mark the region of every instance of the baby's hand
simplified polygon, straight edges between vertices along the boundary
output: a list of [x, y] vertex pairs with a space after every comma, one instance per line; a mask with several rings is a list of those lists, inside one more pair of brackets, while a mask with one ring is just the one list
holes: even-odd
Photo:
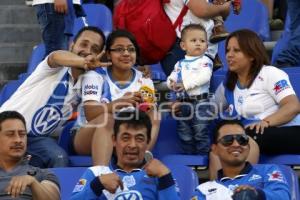
[[185, 90], [183, 83], [179, 83], [175, 84], [174, 88], [175, 87], [174, 91], [175, 90], [177, 92], [181, 92]]
[[174, 80], [170, 79], [170, 88], [172, 91], [176, 91], [176, 82]]

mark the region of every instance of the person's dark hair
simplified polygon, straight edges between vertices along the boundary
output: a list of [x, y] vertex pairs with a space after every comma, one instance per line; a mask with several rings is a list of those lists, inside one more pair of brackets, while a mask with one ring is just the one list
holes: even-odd
[[[248, 76], [250, 80], [249, 84], [247, 86], [248, 89], [252, 84], [258, 74], [263, 66], [264, 65], [268, 65], [270, 64], [268, 56], [265, 48], [262, 41], [256, 33], [250, 30], [246, 29], [242, 29], [231, 33], [227, 38], [225, 44], [225, 51], [227, 54], [227, 49], [228, 43], [231, 38], [236, 38], [240, 47], [241, 51], [246, 55], [253, 58], [252, 65], [249, 72]], [[237, 81], [238, 78], [236, 73], [229, 70], [228, 69], [225, 85], [229, 90], [233, 91], [236, 85]]]
[[149, 143], [151, 139], [151, 130], [152, 126], [151, 121], [149, 117], [145, 112], [138, 110], [136, 110], [132, 111], [124, 111], [117, 114], [115, 118], [114, 129], [114, 134], [116, 138], [119, 131], [120, 126], [123, 124], [127, 124], [129, 128], [130, 127], [135, 128], [140, 128], [145, 127], [147, 130], [147, 143]]
[[106, 41], [106, 52], [110, 53], [111, 46], [113, 45], [114, 41], [118, 38], [127, 38], [131, 41], [134, 46], [136, 50], [136, 61], [139, 65], [140, 60], [139, 59], [140, 54], [140, 50], [137, 42], [133, 34], [129, 32], [126, 30], [121, 29], [117, 29], [109, 34]]
[[15, 111], [3, 111], [5, 112], [1, 112], [0, 115], [0, 130], [2, 129], [1, 126], [4, 121], [10, 119], [16, 119], [21, 120], [25, 127], [26, 129], [26, 124], [25, 119], [19, 112]]
[[193, 30], [199, 30], [204, 32], [207, 40], [207, 33], [205, 28], [200, 24], [190, 24], [186, 26], [182, 29], [181, 34], [181, 40], [184, 40], [187, 32]]
[[103, 41], [103, 43], [101, 47], [101, 51], [104, 48], [105, 42], [106, 39], [104, 34], [102, 30], [97, 27], [91, 26], [88, 26], [84, 27], [78, 31], [76, 35], [74, 36], [73, 41], [75, 44], [76, 42], [83, 32], [87, 31], [91, 31], [96, 33], [100, 35]]
[[216, 144], [219, 136], [219, 131], [223, 126], [228, 125], [238, 125], [242, 128], [244, 129], [244, 127], [240, 120], [222, 120], [218, 122], [217, 123], [213, 132], [213, 143]]

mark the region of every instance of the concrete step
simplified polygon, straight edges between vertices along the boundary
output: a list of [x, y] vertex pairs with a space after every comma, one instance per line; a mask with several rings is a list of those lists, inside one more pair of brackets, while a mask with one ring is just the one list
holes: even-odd
[[0, 0], [0, 5], [25, 5], [25, 0]]
[[33, 7], [29, 7], [25, 5], [0, 5], [0, 24], [38, 24], [38, 23], [35, 11]]
[[1, 35], [0, 39], [0, 43], [8, 43], [17, 42], [15, 43], [24, 42], [35, 42], [37, 43], [41, 41], [41, 33], [40, 28], [38, 24], [4, 24], [0, 25], [0, 31]]
[[32, 50], [34, 46], [38, 44], [39, 43], [32, 42], [28, 42], [26, 43], [0, 43], [1, 48], [0, 49], [0, 62], [7, 62], [11, 63], [15, 62], [20, 63], [26, 63], [28, 62], [31, 55]]
[[26, 72], [27, 68], [27, 63], [21, 62], [0, 62], [0, 79], [2, 83], [4, 83], [10, 80], [17, 80], [19, 75], [20, 74]]

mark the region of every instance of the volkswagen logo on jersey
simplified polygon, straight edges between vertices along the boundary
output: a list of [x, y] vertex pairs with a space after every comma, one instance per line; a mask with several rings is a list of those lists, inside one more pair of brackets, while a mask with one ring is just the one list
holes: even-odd
[[140, 192], [135, 190], [131, 190], [129, 191], [125, 191], [120, 193], [115, 196], [114, 200], [143, 200], [142, 196]]
[[33, 135], [38, 136], [47, 136], [53, 132], [58, 125], [63, 116], [60, 110], [57, 106], [53, 105], [46, 105], [38, 110], [33, 117], [32, 123], [31, 126], [31, 131]]

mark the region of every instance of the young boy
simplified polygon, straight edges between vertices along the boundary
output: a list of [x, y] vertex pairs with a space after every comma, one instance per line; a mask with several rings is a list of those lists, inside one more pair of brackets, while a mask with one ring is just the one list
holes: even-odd
[[181, 39], [180, 46], [186, 53], [185, 58], [177, 62], [172, 73], [170, 75], [167, 80], [168, 87], [176, 93], [177, 101], [180, 101], [180, 112], [175, 116], [178, 121], [177, 126], [177, 132], [182, 143], [183, 151], [188, 154], [201, 154], [206, 155], [209, 151], [210, 143], [208, 129], [208, 124], [211, 117], [209, 114], [210, 108], [208, 95], [213, 63], [209, 57], [205, 55], [208, 45], [207, 38], [207, 34], [203, 26], [196, 24], [189, 24], [181, 31]]

